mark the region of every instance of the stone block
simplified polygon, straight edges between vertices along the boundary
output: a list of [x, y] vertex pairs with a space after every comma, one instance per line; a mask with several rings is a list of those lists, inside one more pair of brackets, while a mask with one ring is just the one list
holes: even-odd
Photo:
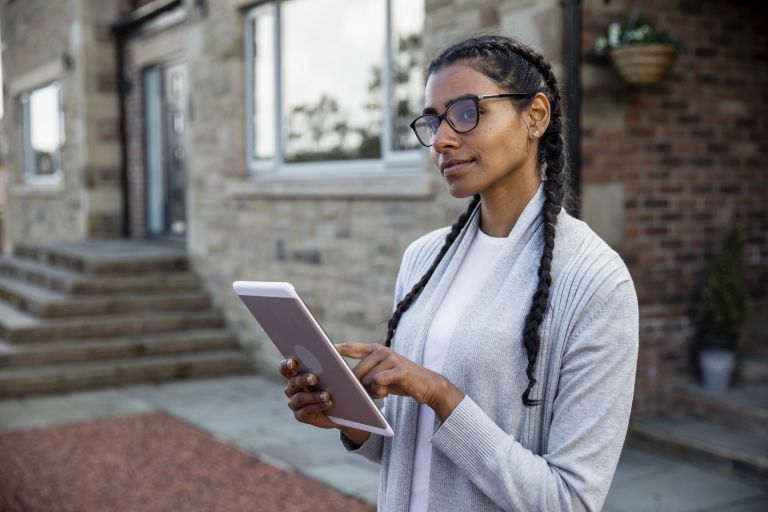
[[587, 182], [582, 185], [581, 211], [583, 220], [604, 240], [613, 247], [620, 246], [624, 241], [624, 218], [625, 214], [624, 205], [625, 198], [624, 185], [620, 183], [597, 183]]

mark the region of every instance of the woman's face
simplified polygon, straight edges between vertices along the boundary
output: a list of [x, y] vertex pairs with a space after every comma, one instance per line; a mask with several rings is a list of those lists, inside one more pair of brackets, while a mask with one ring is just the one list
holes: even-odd
[[[539, 180], [536, 164], [536, 144], [529, 139], [529, 131], [521, 116], [508, 98], [480, 100], [478, 126], [466, 133], [457, 133], [445, 120], [440, 124], [431, 151], [431, 157], [447, 184], [451, 194], [458, 198], [478, 194], [501, 192], [505, 189], [511, 190], [532, 179]], [[442, 114], [453, 99], [468, 95], [499, 94], [509, 92], [500, 88], [488, 77], [465, 64], [457, 63], [440, 69], [428, 77], [425, 95], [425, 111]]]

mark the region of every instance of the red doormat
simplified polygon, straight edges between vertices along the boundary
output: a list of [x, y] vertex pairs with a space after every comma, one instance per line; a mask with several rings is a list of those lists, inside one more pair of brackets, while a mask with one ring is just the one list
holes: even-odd
[[14, 432], [0, 436], [0, 512], [175, 512], [320, 511], [369, 512], [372, 507], [307, 478], [271, 466], [233, 447], [215, 440], [208, 434], [162, 413], [149, 414]]

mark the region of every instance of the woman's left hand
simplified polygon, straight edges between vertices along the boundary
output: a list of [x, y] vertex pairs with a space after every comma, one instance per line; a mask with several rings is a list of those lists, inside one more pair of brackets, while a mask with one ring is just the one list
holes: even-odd
[[426, 404], [432, 408], [443, 421], [465, 396], [443, 376], [412, 361], [384, 346], [373, 343], [352, 343], [335, 345], [340, 354], [360, 361], [353, 371], [373, 398], [383, 398], [390, 394], [409, 396], [421, 404]]

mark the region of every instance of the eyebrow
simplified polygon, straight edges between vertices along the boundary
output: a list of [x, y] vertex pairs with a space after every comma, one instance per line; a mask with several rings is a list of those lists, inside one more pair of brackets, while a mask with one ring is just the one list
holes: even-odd
[[[444, 107], [446, 109], [452, 104], [456, 102], [464, 99], [473, 98], [478, 95], [468, 93], [451, 99], [445, 102]], [[422, 114], [439, 114], [434, 108], [430, 107], [423, 108]]]

